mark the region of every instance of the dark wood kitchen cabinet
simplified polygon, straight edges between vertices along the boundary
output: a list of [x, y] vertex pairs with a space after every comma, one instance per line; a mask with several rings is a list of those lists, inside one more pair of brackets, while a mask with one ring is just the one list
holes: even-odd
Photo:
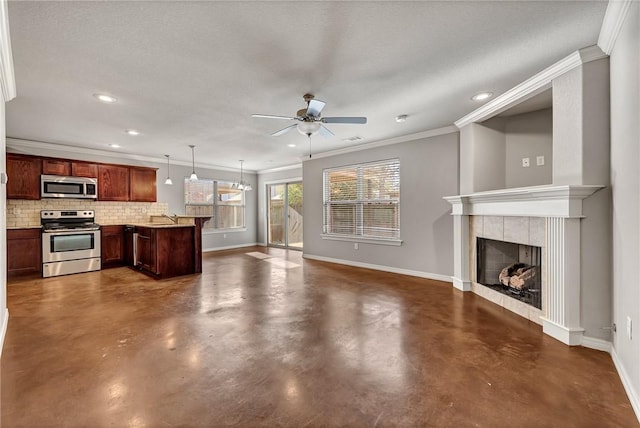
[[41, 253], [42, 249], [41, 230], [38, 228], [30, 228], [26, 229], [7, 229], [7, 277], [14, 277], [29, 274], [41, 274], [42, 264], [42, 258]]
[[124, 234], [124, 226], [120, 225], [108, 225], [104, 226], [101, 226], [101, 260], [102, 268], [114, 267], [123, 265], [125, 260], [124, 253], [125, 249]]
[[79, 161], [71, 161], [71, 175], [77, 177], [98, 178], [98, 164], [94, 163]]
[[156, 168], [136, 167], [129, 167], [129, 180], [130, 184], [129, 195], [129, 200], [139, 202], [156, 202], [157, 198], [157, 189], [156, 180], [157, 170]]
[[40, 199], [40, 177], [42, 169], [42, 163], [41, 158], [8, 153], [6, 157], [6, 171], [8, 178], [6, 190], [6, 195], [7, 199], [30, 199], [35, 200]]
[[145, 273], [155, 278], [166, 278], [195, 273], [195, 226], [177, 227], [144, 227], [136, 226], [136, 252], [138, 265], [136, 267]]
[[71, 162], [63, 159], [46, 158], [42, 160], [42, 174], [54, 175], [65, 176], [71, 176]]
[[98, 164], [98, 200], [107, 201], [129, 201], [129, 167], [125, 166], [105, 164]]

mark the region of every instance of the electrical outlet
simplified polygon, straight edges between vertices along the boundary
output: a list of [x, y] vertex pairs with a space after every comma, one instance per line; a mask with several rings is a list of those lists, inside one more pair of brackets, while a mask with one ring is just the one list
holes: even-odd
[[359, 245], [358, 243], [354, 243], [354, 250], [358, 250], [359, 249]]
[[545, 160], [544, 156], [537, 156], [536, 159], [536, 165], [539, 166], [544, 166], [545, 164]]
[[631, 317], [627, 316], [627, 331], [628, 339], [631, 340], [632, 340], [632, 321]]
[[526, 157], [528, 158], [522, 158], [522, 167], [530, 167], [530, 158]]

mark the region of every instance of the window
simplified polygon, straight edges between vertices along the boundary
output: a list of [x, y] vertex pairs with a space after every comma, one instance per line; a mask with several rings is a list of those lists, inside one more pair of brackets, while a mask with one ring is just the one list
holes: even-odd
[[323, 233], [329, 236], [389, 240], [400, 240], [399, 214], [400, 202], [400, 163], [398, 158], [380, 161], [327, 169], [323, 170]]
[[184, 183], [185, 195], [185, 211], [187, 215], [199, 215], [210, 216], [213, 218], [204, 224], [204, 229], [223, 229], [244, 228], [245, 207], [244, 194], [242, 190], [232, 188], [232, 182], [206, 179], [201, 179], [192, 181], [185, 177]]

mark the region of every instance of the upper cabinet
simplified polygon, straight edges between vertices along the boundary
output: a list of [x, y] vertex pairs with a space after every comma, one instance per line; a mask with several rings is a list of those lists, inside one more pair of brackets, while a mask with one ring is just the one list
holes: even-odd
[[53, 175], [67, 176], [71, 175], [71, 162], [67, 160], [59, 159], [52, 159], [46, 158], [42, 160], [42, 174]]
[[129, 192], [129, 201], [150, 202], [155, 202], [157, 198], [156, 174], [157, 170], [153, 168], [135, 167], [130, 167], [129, 170], [130, 185]]
[[156, 168], [98, 163], [75, 160], [53, 158], [7, 153], [6, 158], [8, 180], [7, 187], [7, 199], [40, 199], [40, 174], [51, 175], [98, 178], [98, 200], [107, 201], [157, 202]]
[[8, 199], [34, 199], [36, 200], [40, 198], [40, 176], [42, 172], [42, 163], [40, 158], [8, 153], [6, 159], [6, 171], [8, 178], [6, 190]]
[[101, 164], [98, 167], [98, 200], [107, 201], [129, 201], [129, 167], [125, 166]]
[[94, 163], [85, 162], [79, 161], [71, 161], [71, 175], [74, 176], [79, 177], [98, 178], [98, 164]]

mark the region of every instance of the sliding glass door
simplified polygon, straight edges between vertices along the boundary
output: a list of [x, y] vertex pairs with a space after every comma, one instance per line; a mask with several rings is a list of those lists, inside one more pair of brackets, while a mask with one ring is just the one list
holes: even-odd
[[291, 248], [302, 249], [303, 245], [303, 187], [302, 182], [275, 184], [267, 186], [268, 204], [268, 244], [274, 246], [279, 246]]

